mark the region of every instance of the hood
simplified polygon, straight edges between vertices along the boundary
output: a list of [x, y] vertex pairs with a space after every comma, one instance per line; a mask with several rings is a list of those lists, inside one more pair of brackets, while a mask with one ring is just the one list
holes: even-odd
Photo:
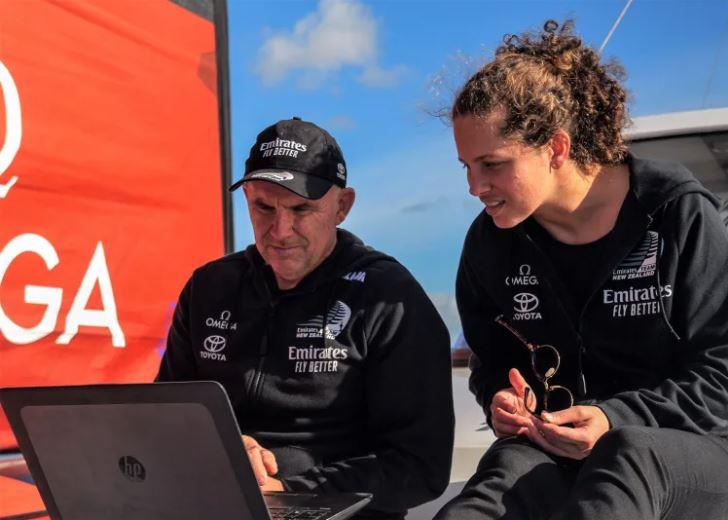
[[[383, 261], [398, 263], [394, 258], [365, 245], [360, 239], [353, 234], [343, 229], [337, 229], [337, 242], [333, 251], [324, 261], [303, 279], [296, 287], [284, 292], [288, 294], [295, 294], [311, 292], [328, 283], [354, 271], [362, 271], [368, 266], [376, 262]], [[269, 295], [276, 291], [275, 279], [271, 268], [267, 265], [254, 244], [250, 244], [243, 253], [259, 276], [253, 276], [254, 281], [260, 292]]]
[[630, 172], [630, 186], [636, 197], [650, 216], [665, 204], [687, 193], [699, 193], [705, 196], [719, 210], [721, 206], [721, 200], [713, 194], [701, 184], [689, 170], [680, 164], [672, 162], [639, 159], [629, 154], [627, 161]]

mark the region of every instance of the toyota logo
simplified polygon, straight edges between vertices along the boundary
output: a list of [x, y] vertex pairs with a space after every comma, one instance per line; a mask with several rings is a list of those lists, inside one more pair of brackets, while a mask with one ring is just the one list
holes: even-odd
[[530, 293], [518, 293], [513, 297], [515, 304], [514, 311], [523, 313], [532, 311], [538, 307], [539, 303], [538, 298], [534, 295]]
[[204, 340], [204, 347], [208, 352], [215, 353], [222, 351], [226, 345], [226, 340], [224, 337], [217, 335], [211, 335]]

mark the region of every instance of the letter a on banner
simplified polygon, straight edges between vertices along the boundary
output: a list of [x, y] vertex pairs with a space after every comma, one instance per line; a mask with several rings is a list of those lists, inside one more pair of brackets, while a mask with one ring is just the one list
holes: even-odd
[[[112, 286], [102, 243], [99, 242], [68, 314], [64, 333], [57, 339], [56, 344], [69, 344], [72, 339], [78, 332], [80, 326], [104, 327], [109, 329], [112, 335], [112, 346], [117, 347], [125, 347], [126, 343], [124, 334], [119, 323]], [[103, 310], [91, 310], [86, 308], [96, 282], [99, 286]]]

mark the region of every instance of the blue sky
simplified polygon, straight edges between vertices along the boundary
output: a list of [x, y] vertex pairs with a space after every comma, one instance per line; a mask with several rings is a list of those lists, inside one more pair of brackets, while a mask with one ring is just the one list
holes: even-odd
[[[427, 112], [447, 106], [453, 92], [478, 65], [489, 58], [505, 34], [541, 27], [546, 19], [574, 18], [581, 38], [598, 48], [625, 5], [627, 0], [499, 1], [384, 0], [260, 1], [228, 0], [231, 72], [233, 179], [239, 178], [251, 144], [260, 130], [275, 121], [296, 115], [327, 128], [336, 138], [344, 153], [350, 174], [349, 182], [357, 191], [357, 202], [344, 226], [373, 246], [397, 257], [422, 282], [455, 334], [458, 325], [452, 296], [458, 257], [466, 229], [482, 207], [468, 195], [464, 174], [457, 161], [450, 128]], [[728, 1], [634, 0], [603, 53], [606, 58], [616, 57], [626, 66], [632, 116], [728, 106]], [[238, 250], [253, 241], [241, 192], [234, 195], [235, 246]]]

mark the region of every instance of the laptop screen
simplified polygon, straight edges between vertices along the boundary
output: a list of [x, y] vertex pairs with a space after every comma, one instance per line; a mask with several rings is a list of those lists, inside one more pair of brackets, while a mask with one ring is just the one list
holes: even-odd
[[120, 403], [114, 404], [36, 405], [23, 407], [21, 414], [31, 442], [39, 459], [43, 461], [43, 473], [62, 518], [133, 518], [137, 519], [224, 518], [253, 518], [212, 417], [207, 408], [199, 403]]
[[[198, 520], [203, 517], [221, 520], [270, 520], [270, 515], [244, 448], [228, 397], [219, 382], [198, 382], [50, 387], [0, 388], [0, 398], [47, 509], [52, 518], [75, 519], [102, 518], [106, 520], [150, 519]], [[299, 514], [305, 519], [320, 518], [343, 520], [362, 508], [373, 498], [370, 494], [346, 493], [320, 495], [276, 493], [272, 505], [274, 513]]]

